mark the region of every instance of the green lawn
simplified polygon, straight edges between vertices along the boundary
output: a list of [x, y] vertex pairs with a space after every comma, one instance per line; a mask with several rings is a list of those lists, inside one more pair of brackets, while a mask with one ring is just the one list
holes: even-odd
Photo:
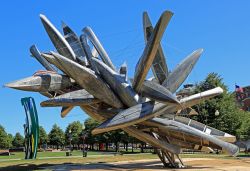
[[32, 160], [27, 160], [21, 159], [23, 160], [17, 160], [1, 161], [0, 164], [0, 171], [3, 170], [3, 171], [14, 170], [20, 171], [25, 170], [36, 170], [42, 167], [46, 167], [55, 165], [68, 164], [81, 164], [79, 165], [86, 163], [103, 163], [108, 162], [125, 161], [134, 160], [151, 159], [155, 159], [159, 158], [155, 155], [149, 153], [145, 154], [125, 155], [109, 155], [101, 156], [93, 155], [94, 153], [90, 152], [89, 154], [93, 154], [92, 155], [88, 155], [88, 157], [75, 157], [55, 158], [47, 158]]
[[[65, 151], [63, 152], [38, 152], [37, 157], [37, 158], [46, 157], [63, 157], [65, 156], [66, 158], [66, 153]], [[11, 153], [11, 155], [9, 156], [0, 156], [0, 162], [2, 158], [3, 159], [24, 159], [24, 152], [14, 152], [16, 153]], [[82, 156], [82, 151], [73, 151], [72, 154], [72, 156]], [[88, 155], [99, 155], [104, 153], [98, 152], [94, 152], [90, 151], [89, 150]]]
[[[195, 157], [199, 158], [201, 157], [206, 158], [204, 157], [214, 158], [218, 157], [221, 158], [221, 157], [225, 158], [229, 157], [229, 158], [231, 157], [225, 154], [218, 154], [220, 155], [212, 154], [201, 154], [197, 153], [199, 154], [182, 154], [179, 156], [186, 158], [190, 157], [195, 158]], [[54, 158], [61, 157], [66, 157], [66, 152], [64, 151], [62, 152], [38, 152], [37, 156], [38, 160], [39, 158], [43, 158], [47, 157], [51, 158], [56, 157]], [[0, 163], [1, 161], [1, 160], [14, 159], [24, 159], [24, 152], [14, 152], [16, 153], [11, 153], [11, 155], [9, 156], [0, 156]], [[89, 151], [88, 152], [88, 156], [95, 155], [105, 155], [109, 154], [113, 155], [113, 153], [107, 152]], [[72, 156], [82, 156], [82, 151], [76, 151], [76, 150], [72, 152]], [[243, 153], [239, 153], [238, 157], [250, 157], [250, 155], [248, 154]], [[128, 153], [122, 151], [123, 154], [128, 154], [132, 152], [128, 152]], [[137, 153], [140, 154], [139, 151], [136, 151], [135, 154]]]

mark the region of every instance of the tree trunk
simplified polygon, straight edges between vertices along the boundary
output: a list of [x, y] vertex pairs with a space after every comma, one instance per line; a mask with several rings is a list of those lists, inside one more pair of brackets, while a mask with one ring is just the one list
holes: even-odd
[[127, 141], [125, 145], [126, 147], [126, 153], [128, 150], [128, 143]]
[[134, 144], [132, 140], [132, 154], [134, 151]]
[[144, 150], [143, 143], [141, 143], [141, 153], [144, 153]]
[[106, 151], [108, 151], [108, 145], [107, 141], [105, 145], [106, 147]]
[[116, 152], [119, 152], [119, 142], [116, 142]]

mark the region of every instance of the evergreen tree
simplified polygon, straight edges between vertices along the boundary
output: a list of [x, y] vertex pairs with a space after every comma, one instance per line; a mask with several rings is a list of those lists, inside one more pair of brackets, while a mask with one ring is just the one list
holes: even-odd
[[10, 139], [8, 138], [10, 138], [6, 132], [3, 126], [0, 125], [0, 149], [6, 149], [10, 147], [11, 146]]
[[[220, 95], [216, 97], [201, 103], [195, 106], [194, 107], [199, 114], [193, 118], [200, 122], [201, 122], [210, 126], [234, 135], [236, 134], [236, 130], [240, 127], [241, 123], [241, 119], [242, 111], [240, 111], [235, 102], [235, 97], [232, 93], [228, 92], [228, 90], [227, 86], [223, 83], [223, 79], [216, 73], [210, 73], [206, 78], [205, 80], [196, 85], [196, 93], [208, 90], [219, 86], [219, 87], [223, 88], [224, 92]], [[217, 117], [215, 113], [218, 109], [219, 114]]]
[[[78, 147], [81, 142], [82, 125], [80, 122], [81, 121], [75, 121], [71, 123], [67, 126], [65, 133], [65, 135], [67, 143], [69, 143], [69, 139], [71, 138], [71, 143], [74, 145], [72, 146], [77, 145], [78, 145]], [[68, 132], [71, 131], [71, 133]]]
[[98, 138], [101, 136], [99, 135], [100, 136], [95, 136], [91, 134], [91, 131], [100, 124], [98, 123], [100, 122], [98, 122], [92, 118], [87, 118], [84, 123], [85, 127], [85, 132], [87, 132], [86, 143], [91, 145], [91, 149], [93, 149], [93, 145], [96, 143], [98, 143]]
[[60, 146], [64, 145], [65, 141], [64, 133], [62, 129], [58, 126], [55, 124], [54, 124], [48, 136], [50, 145], [53, 145], [57, 147], [58, 150], [59, 147]]
[[241, 126], [237, 131], [238, 138], [242, 140], [249, 140], [250, 138], [250, 114], [249, 112], [245, 112], [245, 115], [242, 116], [242, 122]]
[[13, 139], [14, 138], [12, 134], [8, 134], [8, 148], [9, 148], [13, 147], [12, 143]]
[[24, 137], [18, 132], [17, 132], [14, 137], [12, 143], [13, 146], [18, 148], [19, 147], [24, 147]]
[[39, 143], [40, 149], [42, 145], [47, 144], [48, 140], [48, 136], [45, 130], [42, 126], [39, 126]]

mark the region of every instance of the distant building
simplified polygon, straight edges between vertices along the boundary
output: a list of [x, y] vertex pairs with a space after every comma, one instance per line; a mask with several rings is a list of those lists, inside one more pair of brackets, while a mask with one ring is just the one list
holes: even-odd
[[241, 87], [237, 85], [235, 87], [235, 92], [236, 102], [241, 109], [246, 111], [250, 111], [250, 86], [242, 87]]
[[[186, 84], [183, 86], [184, 88], [180, 90], [176, 93], [177, 98], [180, 98], [178, 99], [193, 95], [195, 92], [195, 86], [192, 84]], [[187, 109], [177, 111], [176, 114], [182, 116], [187, 116], [198, 115], [198, 114], [193, 108], [189, 107], [190, 108], [185, 108]]]

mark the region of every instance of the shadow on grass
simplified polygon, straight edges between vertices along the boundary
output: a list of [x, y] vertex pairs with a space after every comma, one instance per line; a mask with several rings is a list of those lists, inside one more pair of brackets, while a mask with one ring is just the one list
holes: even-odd
[[[77, 163], [72, 163], [52, 164], [37, 164], [39, 165], [33, 164], [28, 164], [26, 163], [9, 166], [0, 168], [0, 171], [19, 171], [38, 170], [51, 170], [56, 171], [81, 170], [98, 170], [117, 170], [117, 171], [121, 170], [125, 170], [132, 171], [136, 169], [154, 170], [158, 169], [159, 170], [164, 170], [169, 169], [164, 167], [163, 167], [162, 163], [158, 161], [153, 161], [141, 162], [129, 161], [131, 162], [121, 163], [123, 162], [117, 163], [108, 163], [104, 162], [92, 163], [83, 164]], [[195, 169], [193, 170], [202, 169], [208, 169], [211, 167], [197, 167], [187, 166], [186, 169]]]
[[243, 157], [248, 158], [250, 157], [250, 154], [239, 154], [241, 155], [237, 155], [237, 157], [242, 157], [245, 158]]

